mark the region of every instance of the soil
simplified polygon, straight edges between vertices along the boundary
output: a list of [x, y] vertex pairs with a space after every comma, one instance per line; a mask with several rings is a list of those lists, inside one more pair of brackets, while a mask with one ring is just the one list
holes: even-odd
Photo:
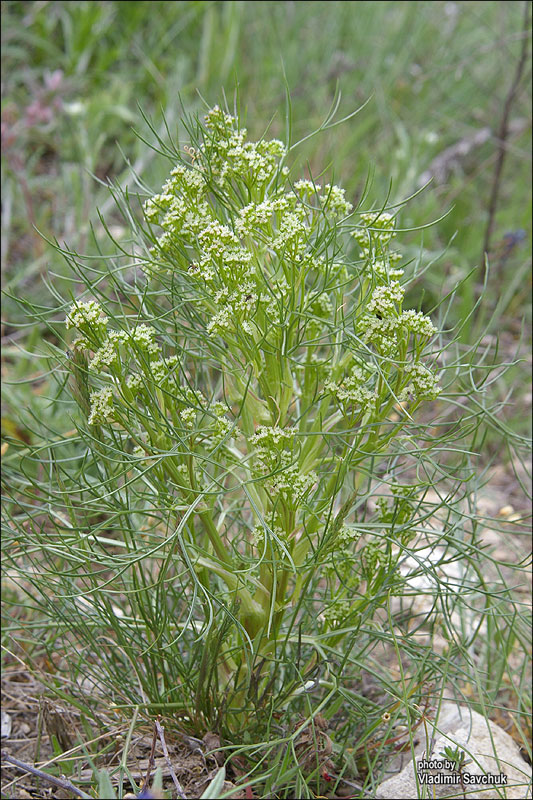
[[[88, 792], [97, 785], [94, 773], [79, 744], [88, 739], [80, 723], [80, 713], [75, 709], [67, 708], [45, 696], [45, 687], [24, 668], [13, 666], [5, 669], [2, 680], [2, 797], [20, 800], [28, 798], [65, 800], [76, 796], [70, 789], [55, 786], [7, 762], [4, 756], [11, 756], [30, 766], [38, 765], [44, 771]], [[185, 798], [199, 798], [217, 773], [225, 757], [215, 750], [221, 746], [218, 735], [207, 733], [201, 741], [184, 735], [178, 740], [174, 737], [163, 737], [168, 756], [167, 761], [157, 729], [151, 735], [142, 721], [135, 729], [128, 751], [127, 768], [139, 787], [151, 786], [156, 770], [161, 771], [166, 797], [179, 798], [174, 778]], [[128, 725], [109, 727], [100, 739], [100, 750], [105, 749], [108, 753], [95, 759], [95, 768], [109, 770], [112, 776], [112, 784], [118, 786], [118, 778], [112, 775], [121, 760]], [[58, 746], [63, 771], [70, 760], [77, 762], [71, 776], [61, 774], [56, 767]], [[226, 780], [222, 791], [236, 790], [228, 797], [237, 799], [246, 797], [245, 791], [238, 789], [232, 781]], [[123, 798], [135, 798], [132, 788], [125, 776]], [[71, 759], [64, 754], [71, 752]], [[3, 737], [10, 727], [9, 735]]]

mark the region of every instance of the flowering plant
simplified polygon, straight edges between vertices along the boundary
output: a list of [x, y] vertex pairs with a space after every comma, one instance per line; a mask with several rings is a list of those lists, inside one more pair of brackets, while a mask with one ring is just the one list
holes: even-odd
[[[424, 401], [435, 401], [441, 390], [431, 345], [437, 331], [429, 316], [405, 307], [400, 254], [392, 249], [397, 227], [394, 210], [356, 211], [339, 186], [292, 178], [283, 142], [264, 138], [252, 143], [236, 118], [216, 107], [189, 129], [191, 140], [160, 193], [145, 200], [142, 233], [147, 248], [140, 262], [145, 275], [121, 302], [131, 306], [118, 329], [96, 299], [76, 300], [67, 317], [67, 327], [76, 331], [71, 362], [74, 392], [86, 416], [87, 440], [115, 481], [114, 495], [121, 498], [133, 528], [150, 529], [152, 579], [161, 589], [187, 577], [188, 617], [182, 622], [145, 629], [147, 651], [161, 647], [166, 660], [181, 658], [179, 642], [189, 636], [210, 638], [195, 687], [198, 710], [203, 716], [223, 713], [225, 726], [232, 731], [270, 701], [280, 653], [303, 639], [298, 629], [313, 603], [320, 621], [320, 637], [305, 639], [308, 656], [291, 688], [297, 694], [328, 647], [336, 646], [372, 611], [398, 586], [398, 562], [413, 536], [414, 489], [397, 483], [392, 467], [411, 447], [415, 412]], [[386, 542], [366, 534], [362, 504], [373, 476], [379, 475], [393, 487], [392, 504], [383, 498], [373, 516], [388, 532]], [[165, 685], [152, 700], [177, 700], [184, 690]], [[320, 593], [308, 598], [318, 572], [322, 581]], [[135, 619], [135, 593], [128, 596], [129, 614]], [[167, 621], [169, 602], [161, 593], [162, 615]]]
[[[199, 736], [210, 730], [250, 750], [267, 742], [280, 774], [294, 775], [277, 745], [290, 742], [298, 774], [331, 775], [343, 729], [346, 748], [357, 730], [364, 744], [380, 725], [405, 722], [409, 731], [422, 722], [430, 682], [446, 692], [452, 673], [450, 657], [432, 645], [435, 631], [454, 643], [457, 609], [473, 624], [476, 596], [485, 597], [482, 572], [477, 568], [476, 517], [468, 506], [466, 485], [483, 415], [483, 385], [492, 368], [444, 330], [447, 310], [434, 309], [430, 317], [405, 300], [412, 267], [394, 247], [401, 205], [352, 205], [339, 185], [298, 176], [291, 147], [275, 140], [250, 141], [238, 118], [215, 106], [203, 120], [186, 119], [187, 146], [158, 141], [157, 149], [172, 161], [170, 177], [157, 195], [146, 188], [138, 199], [117, 190], [114, 196], [131, 229], [131, 241], [116, 241], [116, 254], [82, 259], [63, 250], [84, 290], [63, 303], [67, 315], [51, 329], [68, 347], [54, 350], [51, 364], [62, 389], [52, 404], [73, 414], [40, 424], [38, 443], [23, 450], [9, 484], [6, 531], [15, 541], [9, 555], [43, 620], [53, 621], [54, 637], [43, 637], [51, 661], [57, 636], [74, 656], [64, 662], [72, 696], [105, 693], [116, 709], [164, 713], [182, 729]], [[285, 724], [287, 708], [315, 719], [314, 734]], [[358, 690], [367, 669], [391, 704]], [[401, 663], [401, 679], [392, 679], [391, 659]], [[336, 742], [325, 733], [332, 718], [336, 726]], [[56, 314], [32, 308], [34, 319]], [[276, 786], [266, 785], [266, 796], [276, 796]]]

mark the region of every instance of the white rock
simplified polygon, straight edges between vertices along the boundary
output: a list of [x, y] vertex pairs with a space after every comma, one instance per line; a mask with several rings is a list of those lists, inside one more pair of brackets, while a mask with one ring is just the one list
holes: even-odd
[[12, 721], [11, 717], [7, 712], [2, 709], [1, 712], [1, 738], [9, 738], [12, 728]]
[[[501, 727], [464, 706], [458, 706], [453, 703], [442, 703], [437, 725], [429, 728], [428, 732], [432, 742], [426, 742], [424, 728], [420, 725], [421, 741], [415, 749], [415, 761], [418, 765], [423, 759], [443, 761], [445, 757], [440, 755], [445, 747], [459, 747], [470, 761], [462, 770], [464, 775], [506, 775], [506, 785], [483, 786], [478, 784], [460, 785], [422, 785], [416, 778], [411, 755], [405, 765], [401, 763], [397, 764], [398, 772], [378, 786], [376, 797], [381, 799], [406, 800], [421, 798], [466, 798], [477, 800], [489, 800], [500, 798], [511, 800], [524, 800], [531, 797], [531, 768], [522, 757], [516, 743]], [[445, 768], [424, 771], [431, 775], [441, 774], [450, 775], [455, 771]]]

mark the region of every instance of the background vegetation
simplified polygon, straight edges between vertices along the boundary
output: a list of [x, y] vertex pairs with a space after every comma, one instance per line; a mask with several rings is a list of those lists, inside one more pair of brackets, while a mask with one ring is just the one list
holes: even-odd
[[[356, 118], [304, 143], [301, 151], [302, 167], [317, 175], [334, 165], [334, 177], [354, 203], [370, 181], [370, 200], [400, 202], [425, 187], [402, 211], [402, 226], [413, 230], [402, 235], [403, 251], [415, 257], [421, 271], [410, 291], [409, 305], [427, 310], [459, 283], [460, 290], [452, 311], [455, 321], [469, 319], [460, 332], [466, 346], [483, 335], [487, 350], [513, 366], [491, 382], [492, 401], [501, 408], [501, 420], [482, 444], [487, 476], [497, 466], [502, 491], [518, 509], [524, 505], [522, 488], [527, 479], [510, 436], [528, 437], [529, 402], [531, 201], [530, 25], [523, 2], [190, 2], [3, 2], [2, 203], [3, 356], [2, 455], [9, 461], [47, 425], [66, 431], [72, 422], [53, 399], [55, 389], [39, 356], [43, 339], [55, 344], [55, 325], [26, 325], [24, 302], [48, 308], [72, 286], [68, 265], [47, 239], [92, 257], [110, 249], [101, 217], [118, 241], [128, 235], [106, 184], [135, 188], [129, 164], [155, 192], [166, 178], [168, 166], [135, 133], [153, 140], [139, 107], [163, 135], [165, 122], [172, 132], [183, 110], [196, 111], [227, 97], [230, 105], [237, 90], [251, 138], [260, 137], [268, 123], [270, 136], [282, 136], [287, 90], [291, 97], [295, 140], [319, 127], [340, 90], [340, 117], [368, 101]], [[6, 625], [4, 646], [12, 653], [21, 637]], [[22, 645], [40, 667], [39, 648], [30, 640]], [[523, 673], [510, 705], [522, 707]], [[483, 251], [490, 226], [489, 271], [485, 274]], [[488, 284], [480, 307], [471, 314], [485, 279]], [[491, 685], [493, 703], [500, 685]]]

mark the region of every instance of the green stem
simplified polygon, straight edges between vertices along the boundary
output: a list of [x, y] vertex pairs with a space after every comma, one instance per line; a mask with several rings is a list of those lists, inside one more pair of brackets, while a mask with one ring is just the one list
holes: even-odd
[[[235, 593], [241, 602], [242, 606], [242, 621], [245, 629], [253, 639], [265, 624], [268, 612], [253, 598], [249, 590], [243, 586], [240, 576], [224, 568], [213, 561], [201, 556], [196, 559], [196, 565], [207, 568], [222, 578], [230, 590]], [[258, 581], [253, 582], [259, 590], [264, 589]]]
[[207, 509], [207, 510], [199, 512], [199, 514], [207, 534], [218, 558], [223, 562], [231, 567], [231, 560], [222, 541], [219, 533], [214, 523], [211, 515], [212, 513], [211, 509]]

